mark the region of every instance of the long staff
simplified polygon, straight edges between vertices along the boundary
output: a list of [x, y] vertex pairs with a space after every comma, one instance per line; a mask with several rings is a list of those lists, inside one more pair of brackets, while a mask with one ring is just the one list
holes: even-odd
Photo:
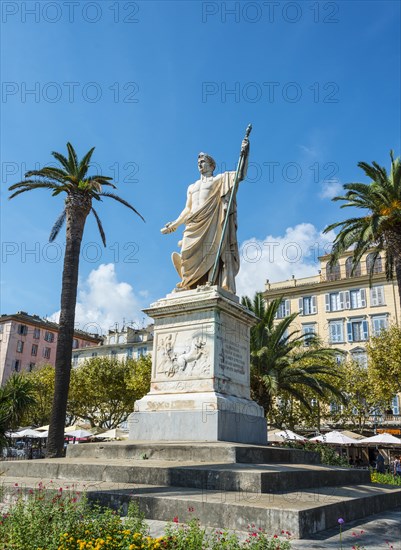
[[[212, 274], [210, 283], [213, 285], [216, 277], [220, 256], [223, 245], [226, 232], [234, 198], [236, 194], [239, 182], [239, 175], [241, 174], [243, 166], [245, 159], [245, 151], [241, 149], [236, 171], [235, 175], [234, 184], [231, 193], [223, 226], [222, 233], [217, 253], [215, 260]], [[246, 140], [249, 136], [253, 125], [249, 124], [246, 130], [245, 136]]]

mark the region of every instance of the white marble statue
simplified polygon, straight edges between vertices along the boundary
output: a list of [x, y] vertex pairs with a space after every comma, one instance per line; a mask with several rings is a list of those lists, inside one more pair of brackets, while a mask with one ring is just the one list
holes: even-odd
[[[235, 278], [239, 269], [239, 255], [236, 231], [237, 227], [235, 196], [232, 206], [228, 224], [220, 254], [217, 272], [215, 280], [211, 281], [211, 277], [222, 234], [222, 230], [232, 189], [234, 185], [235, 172], [227, 172], [213, 176], [216, 164], [212, 157], [202, 152], [198, 156], [198, 167], [200, 174], [200, 179], [188, 187], [186, 204], [184, 209], [175, 221], [169, 222], [160, 230], [164, 234], [174, 232], [181, 224], [185, 224], [182, 241], [180, 241], [181, 253], [173, 252], [172, 257], [173, 263], [182, 281], [177, 284], [177, 288], [183, 290], [193, 289], [208, 282], [212, 282], [235, 294]], [[239, 177], [239, 181], [243, 180], [246, 176], [249, 143], [247, 137], [242, 141], [241, 152], [245, 160]]]

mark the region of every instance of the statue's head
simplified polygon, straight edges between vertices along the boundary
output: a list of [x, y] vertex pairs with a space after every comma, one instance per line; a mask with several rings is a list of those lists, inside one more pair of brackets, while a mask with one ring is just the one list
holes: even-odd
[[205, 153], [201, 152], [200, 152], [198, 156], [198, 168], [201, 174], [213, 173], [216, 167], [216, 163], [214, 159], [209, 155]]

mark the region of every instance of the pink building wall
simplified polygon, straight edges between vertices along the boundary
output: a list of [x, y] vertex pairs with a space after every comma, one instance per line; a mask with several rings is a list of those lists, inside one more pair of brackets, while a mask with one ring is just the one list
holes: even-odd
[[[30, 316], [21, 317], [17, 314], [16, 318], [11, 318], [14, 316], [3, 316], [4, 320], [0, 320], [0, 386], [9, 378], [12, 373], [32, 370], [33, 367], [45, 364], [55, 365], [56, 350], [57, 344], [58, 332], [56, 324], [40, 320], [42, 322], [29, 322]], [[76, 333], [74, 337], [74, 348], [80, 348], [88, 346], [96, 346], [99, 341], [89, 336], [85, 337], [84, 333]]]

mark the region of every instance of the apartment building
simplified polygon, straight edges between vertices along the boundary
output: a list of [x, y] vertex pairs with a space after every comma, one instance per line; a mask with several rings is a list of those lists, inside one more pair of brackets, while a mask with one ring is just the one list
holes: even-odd
[[[20, 310], [15, 314], [10, 315], [4, 314], [0, 316], [0, 386], [15, 372], [30, 371], [37, 365], [46, 364], [55, 365], [56, 351], [59, 325], [55, 323]], [[98, 345], [102, 340], [99, 336], [76, 330], [74, 333], [73, 348], [85, 348]]]
[[120, 329], [110, 330], [100, 343], [94, 348], [84, 347], [80, 349], [74, 349], [72, 359], [72, 365], [77, 366], [81, 364], [86, 360], [95, 357], [109, 357], [121, 360], [129, 358], [139, 358], [140, 356], [152, 353], [153, 339], [153, 324], [141, 329], [129, 326], [125, 326]]
[[[300, 330], [303, 334], [316, 333], [326, 345], [333, 346], [347, 353], [354, 359], [363, 365], [367, 364], [366, 346], [371, 336], [376, 335], [390, 324], [400, 324], [401, 318], [400, 303], [396, 281], [386, 281], [383, 257], [378, 257], [375, 261], [373, 252], [364, 255], [354, 271], [352, 271], [352, 250], [342, 255], [332, 268], [329, 264], [329, 255], [320, 257], [320, 270], [315, 276], [272, 283], [266, 281], [264, 296], [267, 302], [278, 297], [282, 298], [277, 318], [282, 318], [291, 313], [300, 312], [294, 323], [294, 328]], [[401, 407], [400, 396], [395, 396], [392, 408], [393, 414], [399, 416]], [[372, 282], [369, 282], [369, 271], [374, 261]]]

